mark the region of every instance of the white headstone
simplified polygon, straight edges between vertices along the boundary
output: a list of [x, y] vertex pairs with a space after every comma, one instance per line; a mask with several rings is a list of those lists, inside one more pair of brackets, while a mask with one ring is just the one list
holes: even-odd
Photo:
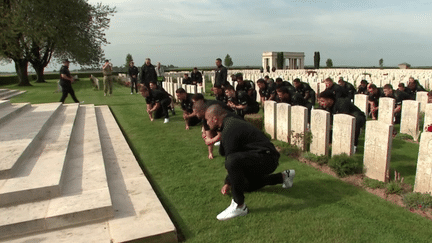
[[368, 105], [368, 96], [364, 94], [355, 94], [354, 99], [354, 104], [362, 111], [367, 115], [368, 113], [367, 109]]
[[265, 131], [270, 134], [272, 139], [275, 139], [276, 137], [276, 118], [277, 110], [276, 104], [278, 104], [274, 101], [265, 101], [264, 108], [264, 123]]
[[416, 101], [420, 102], [420, 110], [421, 112], [425, 112], [426, 104], [428, 103], [428, 99], [427, 92], [425, 91], [418, 91], [416, 94]]
[[276, 121], [277, 129], [277, 134], [276, 136], [277, 140], [282, 141], [289, 143], [291, 134], [290, 133], [291, 128], [290, 123], [291, 109], [291, 105], [286, 103], [278, 103], [277, 106], [277, 123]]
[[426, 106], [425, 110], [424, 123], [422, 130], [425, 131], [425, 130], [428, 125], [432, 125], [432, 103], [428, 103]]
[[427, 193], [431, 194], [432, 190], [432, 132], [423, 132], [421, 136], [419, 147], [419, 152], [417, 164], [417, 168], [416, 175], [415, 179], [414, 192]]
[[312, 142], [310, 146], [310, 152], [318, 156], [323, 155], [328, 155], [329, 142], [330, 130], [330, 113], [324, 110], [319, 109], [315, 109], [311, 111], [311, 118], [310, 125], [312, 136]]
[[334, 114], [333, 117], [333, 124], [332, 147], [332, 156], [337, 155], [344, 153], [350, 156], [353, 154], [354, 141], [355, 123], [355, 117], [350, 115], [344, 114]]
[[400, 133], [404, 133], [412, 136], [415, 142], [416, 141], [417, 141], [419, 133], [419, 122], [420, 108], [420, 104], [418, 101], [410, 100], [404, 100], [402, 103], [401, 120], [400, 129]]
[[392, 136], [393, 129], [393, 125], [385, 123], [378, 121], [367, 121], [366, 124], [365, 140], [364, 151], [363, 163], [366, 170], [366, 176], [372, 179], [375, 179], [383, 182], [387, 180], [387, 175], [389, 168], [389, 164], [391, 156]]
[[395, 101], [393, 98], [387, 97], [381, 97], [379, 100], [378, 119], [378, 121], [388, 124], [393, 124], [394, 110], [395, 105]]
[[307, 125], [308, 119], [308, 111], [306, 107], [300, 106], [292, 106], [291, 109], [291, 144], [298, 146], [300, 149], [305, 150], [306, 148], [306, 144], [304, 139], [303, 139], [306, 132]]

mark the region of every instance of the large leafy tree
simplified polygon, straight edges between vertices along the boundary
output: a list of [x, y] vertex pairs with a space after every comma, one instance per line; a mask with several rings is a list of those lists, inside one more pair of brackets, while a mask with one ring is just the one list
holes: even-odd
[[0, 8], [0, 25], [3, 31], [0, 35], [1, 56], [8, 58], [14, 61], [17, 74], [20, 81], [19, 85], [30, 85], [27, 74], [28, 65], [30, 61], [38, 76], [38, 82], [44, 82], [43, 71], [53, 57], [59, 59], [68, 58], [73, 62], [82, 65], [95, 65], [99, 64], [104, 54], [101, 46], [108, 44], [104, 32], [109, 26], [109, 16], [113, 14], [116, 10], [102, 4], [92, 5], [88, 4], [86, 0], [41, 0], [37, 1], [31, 0], [1, 0], [3, 4]]
[[327, 59], [326, 64], [327, 67], [329, 68], [333, 67], [333, 63], [332, 59], [328, 58], [330, 59]]

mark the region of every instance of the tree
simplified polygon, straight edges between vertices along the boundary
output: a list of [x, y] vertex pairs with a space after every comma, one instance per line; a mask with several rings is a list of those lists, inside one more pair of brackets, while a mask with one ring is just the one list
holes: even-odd
[[284, 65], [284, 56], [283, 52], [278, 52], [277, 55], [277, 61], [276, 59], [277, 65], [277, 69], [283, 69]]
[[224, 60], [224, 62], [225, 66], [229, 67], [233, 65], [233, 63], [232, 59], [229, 54], [227, 54]]
[[1, 55], [14, 61], [17, 74], [20, 81], [18, 85], [30, 85], [28, 78], [28, 63], [31, 63], [37, 74], [39, 82], [44, 82], [43, 75], [44, 69], [53, 57], [59, 59], [68, 58], [73, 62], [82, 65], [95, 65], [99, 64], [104, 55], [102, 45], [108, 44], [104, 32], [109, 26], [109, 20], [107, 16], [113, 14], [115, 10], [99, 3], [95, 6], [88, 4], [86, 0], [43, 0], [39, 1], [29, 0], [0, 0], [4, 2], [0, 8], [0, 26], [2, 30], [0, 37]]
[[129, 52], [126, 57], [125, 70], [126, 71], [128, 71], [129, 66], [131, 61], [133, 61], [133, 60], [132, 56]]
[[333, 64], [332, 59], [327, 59], [326, 64], [327, 67], [329, 68], [333, 67]]
[[382, 57], [379, 61], [379, 64], [380, 68], [383, 68], [383, 59]]
[[315, 52], [314, 55], [314, 67], [315, 69], [319, 69], [320, 63], [320, 54], [319, 52]]

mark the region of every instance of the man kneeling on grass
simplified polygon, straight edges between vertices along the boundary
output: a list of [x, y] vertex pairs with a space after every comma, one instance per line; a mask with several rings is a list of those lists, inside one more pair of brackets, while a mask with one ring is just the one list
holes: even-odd
[[149, 115], [150, 120], [152, 121], [163, 116], [165, 117], [164, 122], [164, 123], [168, 123], [169, 121], [169, 116], [168, 111], [171, 101], [168, 95], [165, 93], [159, 90], [150, 90], [145, 86], [141, 86], [140, 91], [142, 96], [146, 99], [147, 107], [147, 112]]
[[295, 170], [286, 170], [281, 173], [273, 174], [279, 163], [280, 154], [266, 136], [258, 129], [248, 122], [231, 116], [227, 116], [227, 111], [218, 105], [212, 105], [206, 110], [205, 117], [211, 130], [221, 130], [221, 142], [219, 150], [220, 154], [225, 157], [225, 167], [228, 173], [224, 185], [220, 192], [225, 195], [231, 190], [233, 198], [230, 206], [217, 216], [217, 220], [227, 220], [234, 217], [247, 215], [248, 211], [245, 202], [244, 192], [249, 192], [257, 190], [267, 185], [271, 185], [282, 184], [282, 188], [289, 188], [293, 186], [293, 181], [295, 174]]

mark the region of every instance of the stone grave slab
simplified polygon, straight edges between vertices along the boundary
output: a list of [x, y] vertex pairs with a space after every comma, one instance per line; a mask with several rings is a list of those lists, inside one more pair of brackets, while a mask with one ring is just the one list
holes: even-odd
[[318, 156], [323, 155], [328, 155], [329, 151], [328, 149], [329, 147], [330, 125], [330, 113], [324, 110], [319, 109], [315, 109], [311, 111], [311, 119], [310, 124], [312, 135], [312, 142], [310, 148], [310, 152]]
[[379, 99], [378, 122], [379, 121], [388, 124], [393, 124], [394, 108], [395, 104], [395, 100], [392, 98], [387, 97], [383, 97]]
[[265, 101], [264, 104], [264, 127], [266, 132], [270, 134], [272, 139], [275, 139], [276, 137], [276, 117], [277, 109], [276, 104], [278, 104], [274, 101]]
[[419, 124], [420, 108], [420, 104], [418, 101], [410, 100], [404, 100], [402, 104], [401, 119], [400, 129], [400, 133], [404, 133], [412, 136], [415, 142], [418, 140], [419, 132]]
[[306, 129], [308, 120], [308, 111], [306, 107], [300, 106], [292, 106], [291, 109], [291, 140], [291, 144], [298, 146], [300, 149], [305, 150], [306, 148], [305, 140], [303, 138], [299, 137], [298, 136], [306, 133]]
[[432, 103], [428, 103], [430, 104], [427, 104], [425, 109], [424, 124], [422, 129], [423, 129], [424, 132], [427, 126], [432, 124]]
[[333, 117], [333, 123], [332, 146], [332, 156], [337, 155], [344, 153], [350, 156], [353, 155], [354, 140], [355, 126], [355, 117], [345, 114], [335, 114]]
[[387, 180], [387, 173], [389, 169], [389, 164], [391, 156], [392, 136], [393, 129], [393, 125], [385, 123], [378, 121], [367, 121], [366, 124], [365, 140], [364, 151], [364, 167], [366, 170], [366, 176], [372, 179], [375, 179], [383, 182]]
[[421, 112], [425, 112], [426, 104], [428, 103], [428, 99], [427, 92], [425, 91], [418, 91], [416, 95], [416, 102], [417, 100], [420, 104], [420, 110]]
[[277, 106], [277, 117], [276, 126], [277, 124], [276, 138], [277, 140], [282, 141], [289, 143], [291, 134], [290, 133], [291, 128], [290, 123], [291, 109], [291, 105], [286, 103], [278, 103]]
[[432, 184], [431, 186], [432, 180], [432, 132], [424, 132], [421, 136], [419, 147], [419, 152], [417, 166], [416, 175], [415, 179], [414, 192], [427, 193], [431, 194], [432, 190]]
[[355, 105], [362, 111], [367, 115], [368, 113], [367, 109], [368, 105], [368, 96], [364, 94], [355, 94], [354, 99], [354, 105]]

